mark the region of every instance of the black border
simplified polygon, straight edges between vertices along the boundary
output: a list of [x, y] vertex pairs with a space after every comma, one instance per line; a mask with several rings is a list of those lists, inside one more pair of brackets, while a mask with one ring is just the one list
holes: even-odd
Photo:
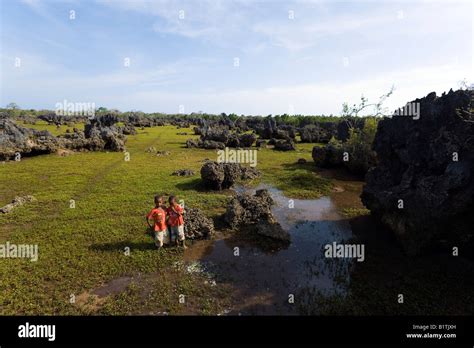
[[[353, 316], [349, 317], [335, 316], [262, 316], [258, 317], [242, 316], [211, 317], [197, 316], [112, 316], [0, 316], [0, 348], [21, 345], [86, 345], [95, 344], [106, 345], [111, 344], [116, 345], [125, 344], [134, 346], [147, 344], [157, 346], [169, 344], [205, 345], [214, 344], [286, 344], [290, 345], [303, 344], [353, 344], [426, 345], [460, 345], [474, 348], [474, 321], [472, 316], [400, 316], [396, 317], [384, 316]], [[50, 343], [46, 338], [18, 338], [18, 327], [26, 323], [39, 325], [50, 324], [56, 325], [56, 340]], [[457, 338], [406, 338], [407, 333], [455, 333]], [[444, 330], [432, 330], [422, 331], [413, 329], [413, 324], [422, 325], [456, 325], [456, 329], [448, 331]]]

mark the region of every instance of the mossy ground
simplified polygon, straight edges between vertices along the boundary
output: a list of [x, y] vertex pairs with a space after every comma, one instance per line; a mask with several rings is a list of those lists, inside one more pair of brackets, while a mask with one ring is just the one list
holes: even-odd
[[[171, 314], [189, 313], [206, 314], [218, 314], [226, 305], [226, 288], [206, 285], [201, 274], [190, 274], [178, 269], [175, 277], [164, 276], [171, 267], [182, 259], [182, 250], [171, 248], [157, 252], [146, 232], [144, 216], [152, 206], [153, 196], [158, 193], [172, 193], [183, 199], [187, 205], [199, 208], [213, 218], [224, 211], [229, 193], [207, 192], [200, 187], [199, 171], [204, 159], [217, 159], [216, 151], [184, 148], [184, 141], [195, 135], [177, 135], [178, 131], [192, 133], [191, 129], [177, 129], [171, 126], [140, 129], [137, 135], [128, 136], [127, 149], [131, 159], [126, 162], [124, 153], [110, 152], [92, 152], [76, 153], [63, 157], [54, 154], [25, 158], [18, 162], [8, 162], [0, 165], [0, 206], [8, 203], [16, 196], [32, 194], [38, 201], [20, 207], [10, 214], [0, 216], [0, 243], [39, 244], [39, 259], [36, 263], [25, 259], [0, 259], [0, 314], [84, 314], [90, 312], [90, 307], [70, 303], [71, 295], [78, 296], [101, 286], [111, 280], [125, 275], [156, 274], [145, 282], [131, 282], [125, 291], [107, 297], [96, 312], [110, 314], [153, 313], [165, 311]], [[285, 152], [263, 149], [258, 152], [258, 169], [263, 172], [263, 180], [284, 191], [287, 196], [297, 198], [314, 198], [330, 192], [331, 180], [316, 175], [311, 164], [295, 165], [298, 157], [311, 161], [311, 144], [297, 144], [297, 151]], [[55, 136], [72, 127], [62, 126], [58, 128], [39, 122], [31, 128], [50, 130]], [[173, 170], [187, 168], [196, 170], [197, 176], [187, 178], [172, 176]], [[159, 157], [145, 151], [150, 146], [171, 152], [170, 156]], [[179, 294], [184, 294], [187, 299], [185, 306], [178, 303]], [[126, 247], [130, 247], [130, 256], [124, 253]], [[70, 208], [71, 199], [75, 201], [75, 208]]]
[[[84, 152], [62, 157], [55, 154], [39, 156], [0, 164], [0, 206], [10, 202], [15, 196], [31, 194], [38, 199], [6, 215], [0, 215], [0, 243], [39, 244], [39, 259], [36, 263], [25, 259], [0, 259], [0, 315], [29, 314], [63, 315], [78, 314], [193, 314], [212, 315], [223, 313], [232, 306], [232, 286], [225, 283], [214, 284], [203, 272], [189, 272], [181, 249], [167, 248], [157, 252], [146, 230], [144, 215], [152, 206], [153, 196], [158, 193], [172, 193], [185, 200], [185, 204], [199, 208], [211, 217], [216, 217], [224, 211], [231, 192], [208, 192], [200, 186], [199, 170], [204, 159], [217, 159], [216, 151], [184, 148], [184, 141], [195, 135], [177, 135], [178, 131], [192, 133], [191, 129], [178, 129], [168, 126], [139, 129], [137, 135], [128, 137], [127, 148], [131, 160], [126, 162], [124, 153], [110, 152]], [[276, 187], [292, 198], [316, 198], [330, 193], [341, 214], [349, 220], [357, 241], [366, 245], [366, 261], [355, 266], [351, 273], [348, 296], [329, 297], [309, 291], [300, 295], [310, 299], [299, 311], [304, 314], [472, 314], [473, 265], [471, 261], [454, 258], [447, 253], [408, 259], [393, 240], [388, 240], [385, 234], [370, 219], [358, 198], [362, 182], [339, 176], [345, 173], [315, 170], [311, 157], [312, 144], [297, 144], [297, 151], [283, 152], [266, 149], [258, 150], [258, 169], [263, 172], [263, 181]], [[57, 135], [65, 132], [68, 126], [58, 128], [39, 121], [33, 128], [46, 129]], [[172, 171], [182, 168], [194, 169], [197, 175], [189, 178], [171, 176]], [[150, 146], [171, 152], [170, 156], [159, 157], [145, 151]], [[405, 295], [405, 304], [399, 304], [396, 297], [401, 293]], [[117, 288], [114, 281], [129, 279]], [[298, 158], [305, 158], [309, 163], [297, 164]], [[70, 208], [70, 199], [75, 200], [75, 209]], [[185, 303], [179, 303], [180, 295], [184, 295]], [[234, 238], [245, 238], [244, 234], [236, 234]], [[130, 256], [124, 253], [126, 247], [130, 248]], [[73, 294], [76, 303], [70, 303]]]

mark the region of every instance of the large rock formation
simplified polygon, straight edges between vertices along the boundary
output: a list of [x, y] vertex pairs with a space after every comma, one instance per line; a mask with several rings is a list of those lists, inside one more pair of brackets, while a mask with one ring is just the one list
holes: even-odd
[[472, 240], [472, 213], [474, 206], [474, 137], [473, 92], [462, 90], [451, 92], [438, 98], [434, 92], [421, 99], [415, 100], [411, 103], [419, 103], [419, 119], [407, 116], [398, 116], [384, 119], [379, 122], [373, 148], [377, 152], [378, 164], [367, 173], [365, 186], [361, 197], [364, 204], [370, 209], [372, 213], [393, 230], [408, 253], [415, 254], [436, 239], [441, 238], [462, 241]]
[[258, 190], [255, 195], [245, 194], [238, 195], [232, 198], [227, 207], [226, 213], [224, 215], [224, 220], [233, 230], [243, 224], [257, 224], [260, 220], [269, 221], [273, 221], [274, 219], [271, 210], [271, 206], [275, 203], [267, 190]]
[[263, 126], [256, 127], [257, 131], [257, 132], [261, 139], [269, 139], [274, 138], [276, 133], [277, 133], [278, 128], [276, 122], [273, 118], [268, 118], [264, 120]]
[[275, 219], [271, 211], [271, 206], [275, 203], [267, 190], [263, 189], [256, 191], [255, 195], [245, 194], [238, 195], [232, 198], [228, 205], [224, 216], [224, 220], [231, 229], [236, 229], [242, 226], [248, 227], [252, 227], [257, 234], [279, 240], [286, 241], [290, 240], [289, 233], [283, 229]]
[[40, 131], [23, 127], [18, 125], [6, 115], [0, 115], [0, 159], [3, 160], [18, 158], [17, 155], [24, 156], [29, 156], [54, 152], [58, 150], [59, 144], [57, 139], [47, 131]]
[[215, 190], [220, 190], [230, 188], [237, 180], [240, 174], [240, 169], [238, 164], [220, 163], [210, 161], [205, 163], [202, 167], [200, 173], [201, 173], [201, 177], [205, 186]]
[[212, 220], [203, 215], [199, 209], [191, 208], [186, 207], [184, 214], [184, 229], [185, 235], [187, 239], [203, 239], [211, 237], [214, 233], [214, 225]]
[[97, 117], [91, 120], [90, 123], [85, 125], [84, 134], [86, 139], [90, 139], [90, 141], [98, 145], [98, 149], [110, 150], [111, 151], [123, 151], [125, 147], [126, 136], [122, 132], [122, 128], [117, 128], [114, 124], [118, 122], [118, 118], [112, 114], [108, 114], [103, 116]]
[[58, 136], [60, 146], [68, 149], [80, 151], [84, 150], [93, 151], [100, 151], [104, 150], [115, 151], [125, 151], [125, 144], [127, 137], [123, 134], [134, 134], [135, 130], [132, 126], [128, 125], [123, 127], [117, 127], [114, 125], [118, 120], [117, 116], [111, 114], [107, 114], [90, 120], [88, 124], [85, 125], [84, 132], [75, 129], [73, 133], [69, 133]]
[[74, 132], [65, 134], [57, 137], [45, 130], [41, 131], [20, 126], [12, 120], [4, 115], [0, 115], [0, 159], [4, 160], [15, 158], [17, 154], [24, 156], [30, 156], [42, 154], [53, 153], [61, 149], [98, 151], [102, 150], [117, 151], [123, 151], [125, 147], [126, 136], [123, 133], [124, 129], [126, 132], [133, 131], [129, 128], [119, 127], [113, 126], [117, 121], [116, 116], [110, 115], [106, 115], [91, 120], [89, 124], [86, 124], [84, 132], [74, 129]]

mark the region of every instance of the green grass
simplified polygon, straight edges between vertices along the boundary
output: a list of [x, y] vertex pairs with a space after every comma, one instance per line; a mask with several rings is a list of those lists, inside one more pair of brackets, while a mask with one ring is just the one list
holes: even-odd
[[345, 208], [342, 210], [342, 214], [347, 217], [350, 218], [356, 217], [358, 216], [362, 216], [370, 214], [370, 212], [368, 209], [364, 208]]
[[70, 127], [67, 125], [63, 124], [58, 127], [55, 125], [50, 125], [45, 121], [37, 121], [35, 125], [29, 124], [21, 124], [20, 122], [20, 125], [25, 127], [40, 130], [47, 130], [52, 134], [56, 136], [60, 135], [65, 134], [67, 129], [69, 129], [71, 133], [72, 132], [74, 127], [79, 129], [82, 130], [84, 129], [84, 124], [80, 123], [78, 124], [74, 124], [74, 126]]
[[[190, 129], [178, 129], [169, 126], [140, 129], [137, 135], [128, 136], [127, 150], [130, 154], [130, 161], [125, 161], [123, 152], [95, 152], [77, 153], [64, 157], [53, 154], [27, 158], [19, 162], [8, 162], [0, 165], [0, 206], [10, 202], [15, 196], [31, 194], [38, 200], [19, 208], [10, 214], [0, 216], [0, 243], [39, 244], [39, 259], [36, 263], [25, 259], [0, 259], [0, 314], [84, 314], [88, 311], [69, 302], [72, 293], [76, 296], [99, 287], [111, 279], [126, 275], [162, 273], [182, 257], [180, 250], [168, 249], [160, 253], [154, 250], [150, 237], [146, 235], [144, 216], [152, 206], [153, 196], [158, 193], [172, 193], [185, 200], [186, 205], [200, 208], [207, 216], [216, 216], [224, 211], [228, 197], [225, 193], [203, 191], [199, 187], [199, 171], [204, 158], [217, 159], [216, 151], [184, 148], [184, 143], [190, 136], [176, 135], [177, 131], [192, 133]], [[159, 296], [172, 315], [186, 312], [182, 307], [176, 306], [177, 294], [182, 293], [187, 295], [194, 311], [204, 314], [216, 314], [226, 302], [220, 287], [212, 287], [205, 291], [199, 291], [202, 280], [197, 276], [183, 275], [179, 281], [154, 281], [155, 291], [137, 297], [134, 289], [107, 299], [100, 313], [111, 314], [128, 314], [132, 312], [154, 311], [153, 306]], [[310, 165], [294, 165], [298, 157], [311, 161], [311, 144], [300, 144], [296, 152], [279, 152], [269, 149], [258, 151], [258, 168], [264, 173], [263, 180], [275, 185], [291, 197], [317, 197], [328, 192], [330, 182], [317, 176]], [[187, 178], [171, 176], [173, 170], [187, 168], [196, 170], [197, 176]], [[32, 128], [49, 130], [54, 134], [64, 133], [67, 127], [58, 128], [39, 122]], [[171, 152], [171, 156], [159, 157], [145, 151], [150, 146]], [[130, 256], [124, 254], [124, 247], [130, 247]], [[70, 199], [75, 200], [75, 209], [70, 208]], [[222, 299], [213, 303], [211, 298]]]
[[[273, 185], [280, 190], [287, 196], [292, 198], [309, 199], [314, 199], [330, 193], [333, 185], [330, 180], [322, 177], [315, 173], [316, 168], [312, 159], [311, 154], [314, 144], [297, 144], [296, 151], [281, 152], [270, 149], [263, 149], [258, 152], [258, 164], [257, 168], [264, 173], [263, 180]], [[308, 163], [302, 164], [296, 163], [299, 158], [305, 159]]]

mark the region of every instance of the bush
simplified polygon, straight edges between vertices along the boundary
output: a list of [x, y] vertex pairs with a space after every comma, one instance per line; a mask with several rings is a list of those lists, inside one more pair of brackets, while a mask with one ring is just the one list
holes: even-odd
[[349, 139], [343, 145], [344, 151], [349, 154], [349, 160], [343, 163], [352, 174], [363, 175], [372, 167], [376, 165], [376, 153], [372, 150], [372, 146], [376, 133], [378, 120], [375, 118], [367, 118], [364, 127], [360, 130], [353, 128], [350, 131]]
[[[333, 168], [343, 165], [352, 173], [358, 175], [364, 175], [372, 167], [376, 165], [376, 153], [372, 149], [372, 144], [374, 140], [377, 128], [378, 118], [372, 117], [366, 119], [363, 129], [351, 128], [349, 132], [349, 137], [347, 141], [342, 143], [333, 137], [328, 144], [322, 147], [316, 146], [313, 149], [312, 156], [317, 166], [328, 168]], [[345, 151], [349, 156], [348, 161], [343, 161]]]
[[343, 163], [343, 148], [341, 142], [332, 137], [330, 141], [324, 146], [315, 146], [312, 151], [312, 156], [314, 161], [317, 166], [325, 168], [331, 168], [341, 166]]

